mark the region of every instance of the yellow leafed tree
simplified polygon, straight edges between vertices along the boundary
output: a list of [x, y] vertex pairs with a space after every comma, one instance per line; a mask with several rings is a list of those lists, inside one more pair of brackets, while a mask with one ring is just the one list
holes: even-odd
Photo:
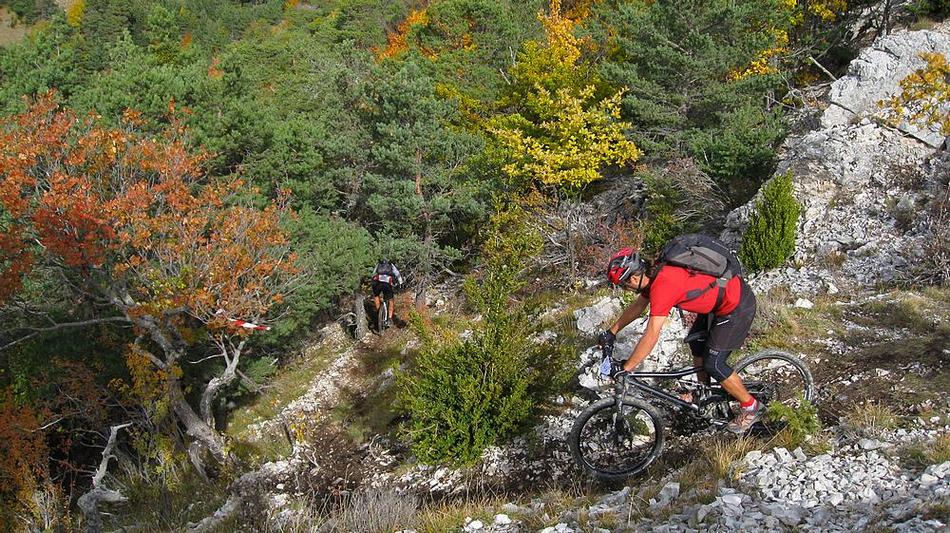
[[535, 183], [575, 190], [600, 178], [602, 169], [611, 165], [621, 165], [633, 162], [640, 156], [639, 150], [623, 133], [630, 125], [620, 120], [620, 104], [622, 92], [605, 91], [595, 73], [580, 61], [582, 42], [572, 33], [575, 22], [561, 15], [560, 0], [552, 0], [549, 14], [539, 15], [545, 30], [545, 40], [528, 42], [509, 72], [513, 79], [508, 92], [500, 103], [509, 112], [490, 119], [488, 128], [502, 152], [504, 173], [515, 184]]

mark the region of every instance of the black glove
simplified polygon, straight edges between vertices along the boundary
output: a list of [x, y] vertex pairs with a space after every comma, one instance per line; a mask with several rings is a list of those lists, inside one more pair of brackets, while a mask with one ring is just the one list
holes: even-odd
[[606, 357], [612, 357], [613, 350], [614, 344], [616, 337], [610, 330], [605, 330], [600, 336], [598, 341], [602, 351], [602, 354]]
[[610, 377], [618, 381], [630, 373], [624, 369], [624, 365], [627, 361], [616, 361], [612, 359]]

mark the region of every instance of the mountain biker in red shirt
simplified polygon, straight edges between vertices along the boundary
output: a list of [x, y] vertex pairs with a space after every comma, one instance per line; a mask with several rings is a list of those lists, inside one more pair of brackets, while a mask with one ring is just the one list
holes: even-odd
[[[689, 346], [694, 358], [694, 365], [704, 369], [696, 375], [701, 382], [708, 384], [711, 375], [727, 392], [741, 404], [740, 412], [728, 426], [729, 431], [744, 433], [764, 415], [764, 408], [746, 389], [741, 379], [726, 363], [728, 356], [742, 345], [749, 332], [756, 310], [756, 299], [749, 285], [737, 275], [726, 284], [722, 300], [717, 308], [718, 291], [706, 290], [716, 278], [667, 263], [653, 273], [649, 262], [626, 247], [612, 257], [608, 267], [608, 279], [613, 284], [638, 293], [637, 299], [625, 309], [615, 323], [601, 335], [600, 342], [607, 356], [612, 355], [613, 343], [620, 330], [639, 317], [649, 307], [649, 319], [645, 330], [626, 362], [615, 362], [610, 374], [615, 377], [634, 370], [650, 353], [656, 344], [672, 307], [699, 314], [689, 333], [708, 331], [707, 339], [690, 341]], [[714, 322], [711, 327], [707, 327], [709, 316], [714, 312]], [[701, 296], [689, 298], [687, 294], [693, 295], [701, 292]]]
[[392, 322], [394, 315], [394, 284], [402, 285], [403, 281], [401, 274], [395, 265], [386, 259], [382, 259], [377, 263], [372, 276], [372, 291], [376, 312], [378, 313], [381, 303], [380, 296], [384, 297], [388, 305], [388, 312], [387, 325]]

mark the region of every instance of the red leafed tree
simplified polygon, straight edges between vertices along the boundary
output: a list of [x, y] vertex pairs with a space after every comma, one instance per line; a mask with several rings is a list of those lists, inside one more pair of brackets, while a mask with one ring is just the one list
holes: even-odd
[[[0, 305], [11, 305], [30, 277], [40, 271], [61, 281], [61, 290], [92, 311], [78, 320], [24, 324], [0, 341], [0, 350], [47, 331], [110, 322], [130, 324], [136, 333], [135, 352], [144, 355], [163, 382], [162, 394], [193, 441], [192, 452], [203, 446], [222, 464], [230, 461], [223, 439], [215, 429], [212, 406], [216, 395], [234, 380], [249, 330], [235, 326], [234, 318], [262, 324], [301, 276], [280, 221], [291, 214], [283, 200], [260, 209], [241, 204], [235, 197], [243, 185], [239, 179], [210, 178], [201, 172], [206, 155], [190, 153], [185, 144], [186, 131], [175, 123], [161, 136], [148, 136], [138, 131], [139, 119], [135, 112], [127, 112], [119, 128], [97, 126], [93, 116], [82, 118], [57, 106], [51, 94], [34, 101], [27, 112], [0, 121]], [[224, 371], [205, 384], [197, 409], [186, 401], [180, 382], [184, 372], [183, 359], [199, 344], [224, 362]], [[191, 453], [197, 465], [200, 454]]]

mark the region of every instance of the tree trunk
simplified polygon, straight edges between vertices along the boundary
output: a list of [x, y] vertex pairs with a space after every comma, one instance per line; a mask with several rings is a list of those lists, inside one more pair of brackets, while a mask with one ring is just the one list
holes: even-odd
[[[168, 389], [172, 407], [177, 418], [185, 428], [185, 432], [208, 450], [218, 463], [222, 465], [230, 465], [232, 460], [226, 449], [224, 439], [208, 424], [194, 410], [184, 397], [180, 384], [176, 378], [168, 378]], [[200, 460], [192, 454], [192, 462], [199, 471], [204, 473], [204, 467]]]
[[237, 368], [244, 345], [244, 340], [234, 349], [229, 357], [227, 348], [222, 341], [219, 345], [226, 362], [226, 368], [222, 374], [211, 379], [202, 394], [199, 407], [201, 417], [210, 428], [215, 429], [213, 402], [221, 390], [232, 383], [237, 380]]
[[431, 214], [423, 192], [422, 183], [422, 163], [423, 155], [421, 150], [417, 150], [415, 158], [417, 172], [415, 178], [415, 191], [421, 203], [424, 229], [423, 251], [419, 267], [419, 284], [416, 292], [415, 301], [416, 310], [421, 314], [425, 315], [427, 290], [432, 272], [432, 253], [433, 239], [431, 223]]
[[428, 222], [428, 215], [425, 229], [425, 234], [423, 244], [423, 252], [421, 264], [419, 266], [419, 282], [415, 298], [415, 307], [420, 314], [425, 314], [427, 291], [430, 280], [432, 269], [432, 255], [433, 239], [431, 230], [431, 226]]
[[118, 426], [112, 426], [107, 444], [102, 453], [102, 460], [92, 480], [92, 489], [78, 498], [77, 505], [83, 513], [86, 521], [86, 533], [100, 533], [103, 528], [102, 518], [98, 510], [98, 506], [100, 502], [113, 503], [127, 502], [127, 498], [117, 491], [100, 486], [107, 472], [109, 462], [113, 456], [118, 431], [131, 425], [129, 422]]
[[[151, 315], [134, 315], [129, 312], [133, 302], [131, 297], [126, 294], [116, 299], [118, 304], [124, 304], [124, 313], [139, 327], [145, 330], [156, 344], [160, 346], [164, 353], [164, 361], [150, 355], [150, 360], [159, 368], [167, 372], [168, 396], [174, 413], [184, 427], [187, 434], [207, 449], [219, 464], [226, 466], [233, 464], [231, 456], [227, 451], [223, 437], [213, 429], [213, 425], [198, 415], [185, 398], [178, 379], [172, 372], [177, 362], [184, 354], [184, 342], [173, 328], [167, 331], [162, 327], [161, 322]], [[201, 474], [205, 475], [204, 466], [196, 450], [192, 448], [189, 454], [194, 465]], [[236, 369], [236, 357], [233, 369]]]
[[355, 323], [354, 328], [354, 336], [357, 341], [362, 340], [369, 332], [369, 326], [365, 306], [365, 296], [357, 292], [354, 297], [353, 306], [353, 311]]

